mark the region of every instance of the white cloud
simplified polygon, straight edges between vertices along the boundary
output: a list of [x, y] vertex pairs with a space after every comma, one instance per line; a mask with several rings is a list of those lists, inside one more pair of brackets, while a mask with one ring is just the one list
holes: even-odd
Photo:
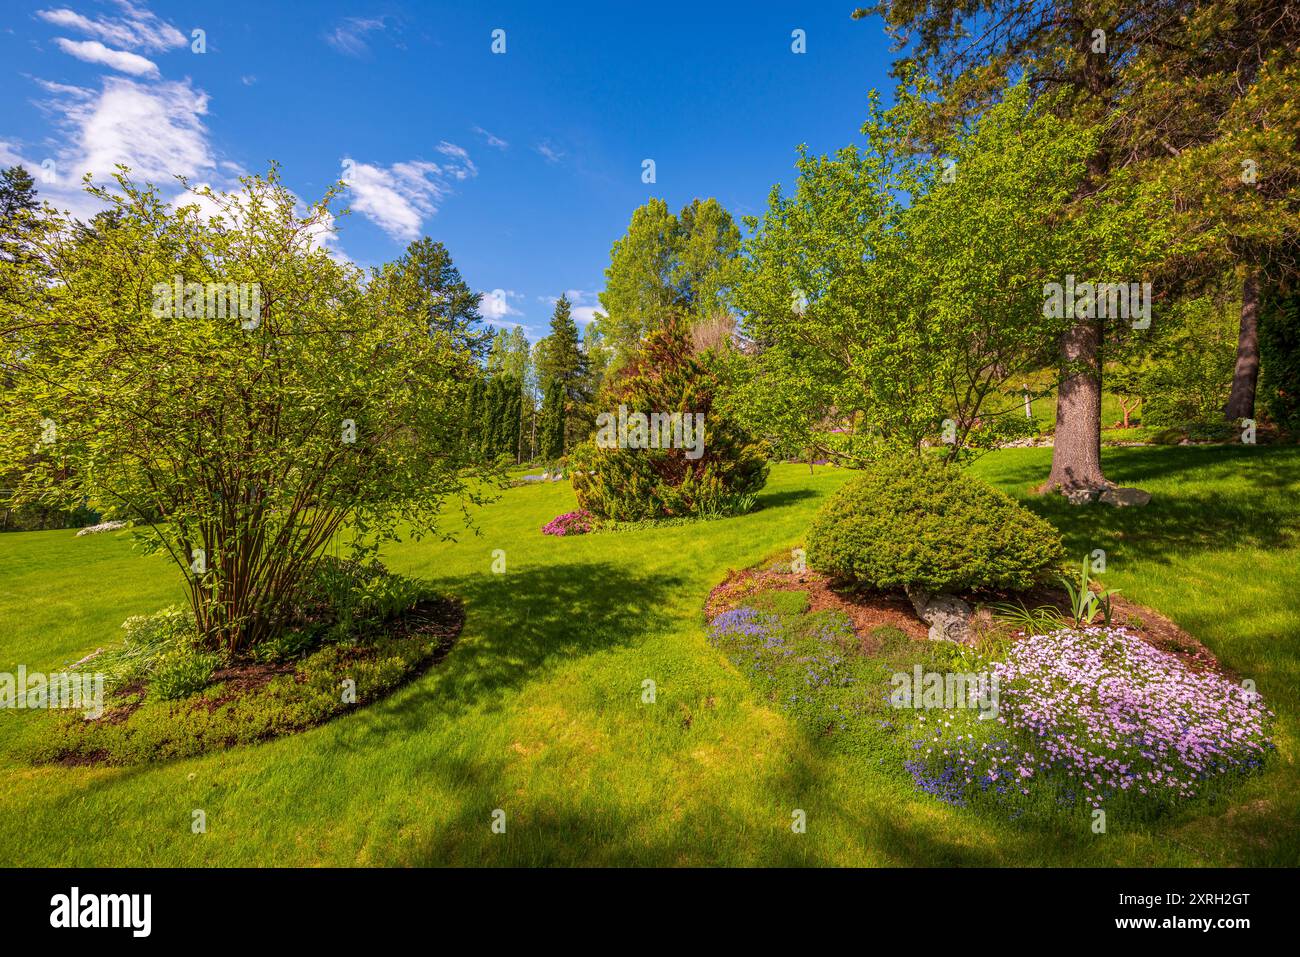
[[437, 148], [438, 152], [453, 159], [458, 164], [447, 168], [447, 173], [460, 181], [478, 174], [477, 169], [471, 160], [468, 153], [463, 147], [442, 140]]
[[152, 61], [137, 54], [110, 48], [95, 40], [75, 41], [60, 37], [54, 41], [61, 50], [85, 62], [101, 64], [131, 75], [157, 77], [159, 73], [157, 65]]
[[509, 300], [522, 298], [522, 294], [511, 290], [498, 289], [483, 292], [480, 306], [480, 310], [485, 320], [492, 322], [499, 322], [510, 316], [519, 316], [523, 315], [522, 311], [511, 305]]
[[77, 175], [89, 170], [97, 177], [108, 177], [119, 162], [130, 167], [134, 176], [160, 184], [179, 175], [192, 177], [214, 168], [216, 162], [202, 118], [207, 112], [208, 96], [185, 82], [164, 82], [147, 87], [127, 79], [107, 77], [101, 95], [92, 102], [72, 103], [67, 111], [67, 120], [75, 130], [77, 159], [74, 165]]
[[564, 158], [566, 154], [553, 145], [549, 140], [537, 144], [534, 148], [541, 155], [550, 163], [558, 163]]
[[366, 18], [350, 17], [344, 19], [335, 29], [326, 35], [325, 40], [338, 51], [350, 56], [362, 57], [370, 51], [365, 37], [373, 31], [386, 29], [382, 18]]
[[90, 18], [66, 8], [37, 11], [36, 16], [58, 27], [78, 31], [108, 42], [119, 48], [148, 50], [158, 52], [187, 45], [189, 39], [175, 27], [143, 7], [128, 0], [117, 0], [117, 5], [123, 12], [123, 16]]
[[[85, 193], [80, 183], [82, 175], [89, 171], [98, 183], [108, 182], [117, 164], [128, 166], [135, 181], [155, 183], [166, 194], [178, 175], [193, 177], [210, 175], [219, 168], [202, 119], [207, 110], [207, 96], [187, 83], [164, 82], [144, 85], [124, 77], [105, 77], [101, 91], [37, 81], [52, 96], [39, 104], [53, 119], [57, 134], [49, 140], [52, 150], [39, 157], [20, 157], [20, 161], [36, 176], [42, 197], [82, 218], [95, 214], [101, 205]], [[11, 143], [9, 152], [16, 154], [19, 148]]]
[[443, 142], [437, 150], [450, 158], [452, 162], [442, 164], [426, 161], [398, 162], [387, 168], [344, 158], [345, 181], [352, 193], [351, 207], [376, 224], [394, 239], [408, 241], [419, 238], [424, 220], [435, 213], [441, 203], [450, 192], [449, 180], [462, 180], [475, 175], [477, 171], [466, 152], [453, 144]]
[[475, 126], [472, 131], [484, 137], [488, 145], [503, 150], [507, 149], [509, 145], [507, 141], [493, 134], [481, 127]]

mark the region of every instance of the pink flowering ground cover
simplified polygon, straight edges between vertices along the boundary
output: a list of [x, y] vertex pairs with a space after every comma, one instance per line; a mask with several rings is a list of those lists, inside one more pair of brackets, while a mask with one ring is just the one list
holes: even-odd
[[906, 764], [918, 788], [951, 803], [962, 805], [987, 799], [1021, 813], [1032, 805], [1112, 810], [1121, 808], [1140, 817], [1204, 796], [1212, 796], [1237, 778], [1260, 768], [1274, 749], [1268, 733], [1273, 717], [1257, 693], [1213, 671], [1195, 672], [1178, 659], [1119, 627], [1087, 627], [1028, 637], [1013, 646], [1002, 661], [990, 665], [999, 685], [999, 714], [995, 720], [979, 721], [969, 711], [918, 716], [913, 759]]
[[561, 514], [542, 527], [542, 533], [550, 535], [561, 536], [583, 534], [592, 531], [594, 524], [594, 516], [584, 508], [567, 513]]

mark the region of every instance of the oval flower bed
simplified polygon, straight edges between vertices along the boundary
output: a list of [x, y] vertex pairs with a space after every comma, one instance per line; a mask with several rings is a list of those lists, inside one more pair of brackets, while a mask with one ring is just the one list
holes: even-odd
[[69, 710], [43, 712], [40, 719], [50, 722], [28, 756], [38, 763], [121, 765], [185, 757], [301, 731], [381, 699], [447, 655], [464, 625], [461, 603], [429, 594], [421, 583], [387, 573], [380, 565], [326, 562], [294, 624], [272, 641], [233, 661], [194, 646], [193, 615], [179, 607], [127, 620], [125, 643], [87, 661], [83, 670], [105, 672], [110, 680], [102, 714], [93, 719]]
[[[1273, 716], [1257, 693], [1221, 674], [1209, 653], [1183, 633], [1194, 653], [1176, 654], [1153, 643], [1170, 644], [1176, 626], [1143, 608], [1141, 626], [1073, 627], [1011, 639], [1007, 632], [983, 645], [968, 646], [919, 639], [890, 620], [895, 610], [875, 599], [827, 593], [819, 576], [778, 564], [730, 574], [708, 599], [709, 638], [779, 710], [785, 711], [824, 745], [861, 754], [872, 767], [892, 767], [909, 776], [918, 790], [951, 804], [1052, 824], [1063, 816], [1077, 822], [1105, 809], [1111, 828], [1152, 818], [1191, 801], [1211, 801], [1264, 764], [1275, 749], [1269, 737]], [[993, 691], [993, 701], [934, 707], [895, 704], [893, 684], [919, 667], [925, 675], [979, 675]]]

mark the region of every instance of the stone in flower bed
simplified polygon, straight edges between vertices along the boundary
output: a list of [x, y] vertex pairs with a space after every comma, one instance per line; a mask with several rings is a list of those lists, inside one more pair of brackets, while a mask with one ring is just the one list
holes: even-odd
[[969, 713], [944, 712], [934, 716], [918, 715], [917, 757], [907, 765], [919, 788], [958, 805], [985, 795], [1027, 805], [1035, 803], [1035, 791], [1048, 794], [1056, 804], [1110, 809], [1122, 805], [1138, 811], [1157, 811], [1212, 791], [1234, 778], [1257, 770], [1274, 748], [1267, 733], [1273, 716], [1258, 694], [1213, 671], [1193, 671], [1176, 656], [1160, 650], [1120, 627], [1066, 628], [1019, 641], [991, 669], [1000, 689], [999, 715], [993, 727], [980, 727]]
[[591, 513], [584, 509], [580, 509], [572, 512], [562, 514], [553, 519], [541, 529], [544, 534], [560, 536], [583, 534], [593, 531], [594, 519]]

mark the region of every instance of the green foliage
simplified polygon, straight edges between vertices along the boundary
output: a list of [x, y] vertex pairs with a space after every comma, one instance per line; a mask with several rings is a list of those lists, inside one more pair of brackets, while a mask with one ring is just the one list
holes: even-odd
[[1058, 531], [1003, 493], [954, 468], [923, 456], [883, 459], [863, 475], [846, 483], [829, 499], [809, 529], [807, 543], [810, 566], [833, 577], [876, 589], [911, 588], [932, 592], [966, 592], [974, 589], [1023, 590], [1040, 581], [1060, 563], [1065, 554]]
[[1076, 627], [1091, 625], [1100, 614], [1105, 625], [1109, 628], [1112, 618], [1112, 603], [1111, 596], [1117, 593], [1118, 589], [1104, 589], [1098, 592], [1092, 590], [1092, 566], [1090, 557], [1086, 554], [1081, 560], [1079, 574], [1075, 580], [1062, 575], [1059, 580], [1066, 590], [1069, 600], [1071, 619]]
[[1165, 427], [1221, 422], [1235, 363], [1237, 344], [1237, 319], [1234, 313], [1240, 301], [1217, 301], [1210, 297], [1202, 297], [1162, 311], [1153, 321], [1151, 336], [1137, 359], [1116, 370], [1110, 379], [1117, 388], [1142, 398], [1141, 422], [1146, 426]]
[[109, 648], [86, 663], [86, 668], [104, 674], [107, 688], [113, 689], [149, 680], [167, 657], [173, 653], [192, 651], [197, 641], [197, 630], [191, 609], [173, 605], [152, 614], [129, 617], [121, 626], [125, 634], [121, 645]]
[[596, 438], [578, 447], [570, 457], [573, 485], [579, 504], [601, 518], [622, 523], [669, 516], [693, 516], [731, 512], [754, 504], [750, 496], [762, 489], [768, 474], [766, 451], [717, 404], [718, 380], [704, 359], [692, 355], [689, 336], [681, 322], [671, 322], [648, 337], [641, 351], [601, 395], [597, 406], [611, 420], [617, 420], [621, 407], [629, 413], [703, 415], [702, 451], [697, 458], [689, 458], [687, 448], [601, 448], [597, 441], [615, 432], [613, 422], [598, 430]]
[[523, 386], [520, 380], [510, 375], [501, 374], [490, 377], [483, 388], [475, 450], [478, 455], [489, 462], [503, 458], [511, 462], [519, 461], [522, 435], [522, 421], [524, 401]]
[[[539, 453], [543, 459], [557, 459], [591, 433], [590, 416], [591, 383], [586, 353], [581, 347], [577, 327], [571, 315], [571, 304], [566, 295], [561, 295], [555, 304], [549, 335], [539, 341], [536, 347], [537, 378], [544, 388], [543, 431], [545, 435], [540, 441]], [[557, 432], [559, 443], [557, 452]]]
[[675, 217], [662, 199], [654, 199], [635, 210], [626, 234], [615, 242], [600, 299], [604, 313], [597, 320], [600, 332], [616, 354], [615, 363], [622, 364], [637, 351], [644, 336], [660, 327], [675, 310], [689, 321], [704, 319], [725, 308], [739, 270], [740, 233], [729, 212], [714, 199], [692, 201]]
[[[941, 155], [919, 161], [905, 152], [926, 105], [911, 97], [884, 111], [875, 100], [866, 126], [867, 148], [846, 147], [831, 157], [800, 153], [794, 194], [773, 188], [767, 211], [744, 246], [748, 256], [737, 297], [760, 352], [734, 402], [752, 426], [787, 449], [806, 448], [861, 464], [885, 447], [917, 448], [939, 435], [944, 419], [952, 421], [951, 458], [1020, 430], [1015, 407], [988, 401], [1044, 364], [1065, 320], [1044, 315], [1044, 284], [1076, 269], [1088, 256], [1109, 255], [1104, 267], [1119, 273], [1132, 262], [1115, 252], [1150, 246], [1161, 231], [1139, 215], [1137, 203], [1116, 200], [1104, 215], [1071, 215], [1070, 229], [1062, 226], [1085, 173], [1082, 157], [1097, 130], [1060, 120], [1017, 85], [974, 126], [945, 141]], [[1141, 222], [1143, 241], [1128, 239], [1127, 227]]]
[[544, 461], [553, 462], [563, 457], [565, 450], [565, 404], [564, 387], [560, 380], [553, 379], [548, 382], [544, 393], [538, 443], [538, 454]]
[[[206, 206], [170, 207], [120, 173], [115, 190], [91, 188], [92, 195], [118, 213], [111, 227], [73, 235], [64, 217], [50, 210], [35, 247], [62, 279], [0, 317], [0, 373], [9, 379], [0, 432], [0, 473], [18, 473], [12, 501], [68, 508], [88, 502], [108, 519], [129, 519], [147, 549], [168, 554], [183, 575], [200, 633], [209, 648], [236, 652], [274, 635], [314, 559], [345, 525], [355, 530], [359, 549], [395, 539], [399, 527], [415, 537], [435, 531], [445, 501], [481, 502], [483, 487], [462, 448], [460, 415], [475, 363], [466, 343], [447, 329], [429, 329], [428, 296], [410, 271], [387, 266], [365, 283], [359, 269], [335, 261], [318, 241], [329, 229], [331, 195], [305, 210], [273, 170], [267, 178], [245, 177], [238, 193], [195, 190]], [[239, 311], [215, 294], [238, 288]]]
[[1292, 293], [1267, 298], [1262, 305], [1260, 324], [1261, 375], [1260, 387], [1263, 406], [1276, 424], [1292, 432], [1300, 432], [1300, 295]]
[[[488, 343], [488, 332], [481, 328], [482, 316], [480, 312], [481, 294], [473, 292], [454, 265], [450, 254], [443, 244], [425, 237], [409, 244], [405, 253], [394, 265], [397, 278], [412, 282], [416, 290], [409, 307], [417, 313], [432, 335], [445, 335], [460, 348], [480, 357], [484, 356]], [[381, 274], [377, 269], [375, 274], [378, 279]]]
[[[360, 561], [324, 555], [305, 584], [290, 627], [277, 644], [278, 658], [293, 657], [314, 644], [363, 640], [381, 631], [388, 622], [408, 611], [428, 594], [426, 586], [416, 580], [392, 574], [377, 560]], [[316, 636], [309, 641], [296, 635], [298, 628]]]
[[165, 701], [180, 700], [200, 691], [211, 683], [213, 674], [220, 662], [219, 656], [184, 648], [178, 648], [168, 652], [158, 659], [149, 680], [148, 691], [150, 698]]

